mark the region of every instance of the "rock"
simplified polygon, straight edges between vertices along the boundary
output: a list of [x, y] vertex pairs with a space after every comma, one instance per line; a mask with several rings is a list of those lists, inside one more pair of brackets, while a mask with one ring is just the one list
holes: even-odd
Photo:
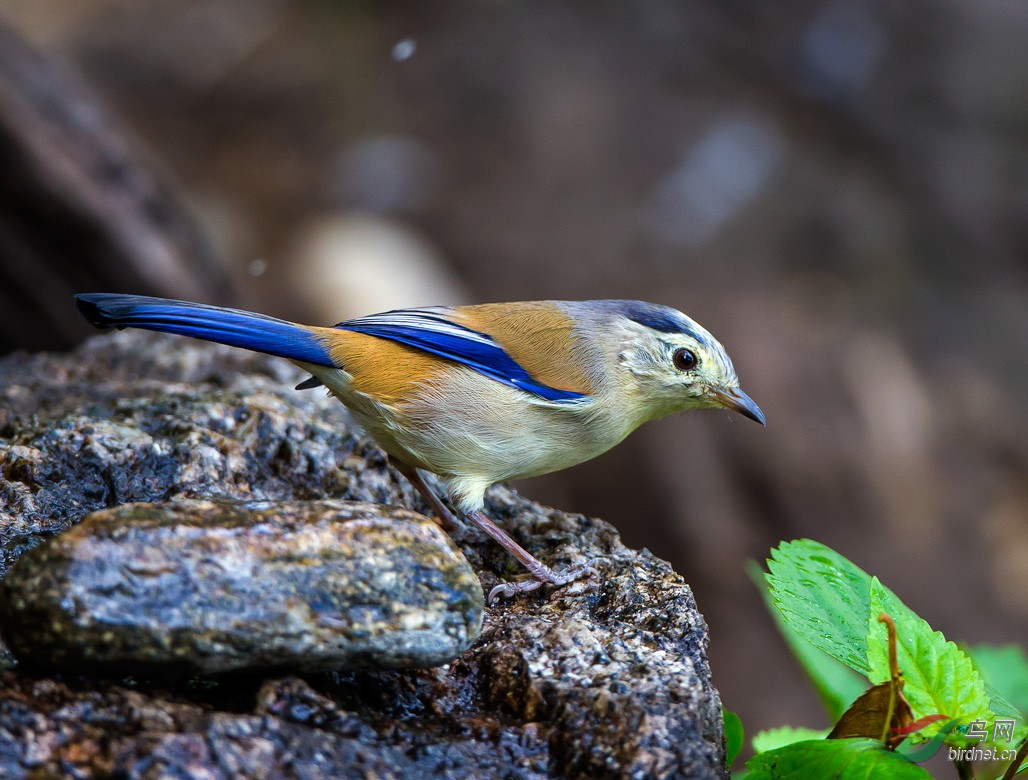
[[37, 668], [80, 671], [88, 667], [146, 674], [162, 667], [203, 674], [242, 670], [302, 672], [434, 666], [448, 662], [466, 650], [482, 629], [483, 595], [477, 576], [448, 536], [430, 519], [396, 507], [350, 502], [273, 502], [239, 503], [188, 501], [170, 504], [132, 504], [93, 513], [75, 527], [24, 554], [0, 586], [0, 631], [15, 655]]
[[[303, 679], [237, 675], [170, 684], [140, 676], [129, 679], [64, 676], [65, 683], [30, 675], [19, 666], [0, 674], [0, 777], [106, 774], [128, 778], [165, 776], [248, 777], [333, 777], [369, 774], [384, 777], [724, 777], [721, 708], [706, 658], [707, 630], [687, 584], [662, 560], [623, 546], [613, 528], [602, 521], [546, 509], [499, 485], [487, 494], [487, 512], [539, 558], [559, 568], [593, 559], [602, 574], [596, 592], [546, 591], [486, 608], [482, 632], [470, 649], [446, 666], [429, 669], [310, 674]], [[418, 496], [389, 468], [381, 452], [354, 432], [342, 407], [317, 392], [294, 392], [291, 386], [304, 377], [281, 361], [181, 339], [128, 332], [94, 338], [69, 355], [13, 356], [0, 361], [0, 570], [51, 535], [75, 526], [88, 513], [126, 503], [192, 499], [365, 501], [428, 512]], [[521, 575], [517, 563], [489, 539], [472, 534], [460, 545], [486, 588]]]

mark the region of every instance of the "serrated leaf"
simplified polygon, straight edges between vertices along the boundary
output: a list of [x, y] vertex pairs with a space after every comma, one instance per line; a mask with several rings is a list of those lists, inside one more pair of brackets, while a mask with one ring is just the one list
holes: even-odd
[[772, 600], [786, 625], [795, 631], [798, 637], [865, 676], [868, 672], [866, 646], [869, 605], [869, 576], [841, 555], [821, 544], [808, 539], [801, 540], [783, 543], [771, 551], [768, 567], [770, 572], [767, 576]]
[[[877, 616], [883, 611], [892, 618], [896, 627], [898, 664], [905, 682], [903, 693], [910, 705], [916, 719], [939, 713], [962, 722], [983, 718], [989, 721], [995, 720], [983, 681], [968, 655], [903, 604], [893, 592], [881, 584], [877, 577], [872, 577], [869, 590], [871, 615]], [[866, 642], [870, 680], [875, 683], [890, 679], [887, 634], [885, 627], [875, 617], [868, 620], [868, 636]], [[915, 739], [927, 739], [940, 730], [942, 723], [938, 721], [917, 732]], [[952, 742], [960, 742], [960, 733], [954, 732]]]
[[747, 762], [748, 780], [871, 780], [875, 778], [888, 778], [892, 780], [931, 780], [931, 775], [919, 766], [886, 749], [877, 740], [855, 739], [819, 740], [796, 742], [785, 747], [756, 755]]
[[[884, 642], [876, 642], [875, 675], [871, 674], [868, 639], [871, 621], [876, 621], [880, 610], [871, 608], [871, 577], [841, 555], [820, 543], [804, 539], [782, 544], [772, 551], [767, 578], [773, 603], [787, 626], [800, 638], [877, 683], [887, 677], [887, 648]], [[953, 705], [956, 712], [926, 711], [924, 699], [914, 706], [915, 718], [943, 712], [954, 717], [964, 717], [968, 711], [986, 719], [1018, 717], [1016, 710], [998, 693], [986, 690], [973, 666], [968, 676], [964, 662], [947, 651], [938, 661], [951, 664], [951, 671], [959, 677], [947, 681], [935, 676], [926, 679], [939, 681], [942, 687], [928, 696], [931, 701], [941, 700]], [[902, 614], [908, 617], [905, 642], [925, 641], [916, 632], [936, 633], [889, 590], [879, 584], [879, 600], [890, 615]], [[940, 728], [936, 726], [920, 736], [925, 739]], [[1019, 724], [1018, 734], [1024, 733], [1024, 726]], [[901, 670], [908, 672], [901, 660]]]
[[830, 720], [835, 723], [842, 715], [865, 690], [866, 684], [864, 679], [845, 665], [809, 643], [793, 628], [784, 621], [773, 600], [762, 570], [756, 562], [751, 561], [747, 567], [747, 571], [758, 589], [780, 633], [817, 692], [828, 713]]
[[802, 727], [793, 727], [785, 726], [761, 731], [752, 738], [751, 743], [755, 753], [762, 753], [778, 749], [797, 742], [824, 739], [828, 730], [818, 730]]
[[726, 745], [726, 756], [725, 765], [730, 768], [741, 750], [744, 743], [744, 729], [740, 718], [736, 713], [723, 709], [724, 732]]
[[984, 644], [971, 647], [967, 651], [986, 684], [1007, 701], [1021, 714], [1028, 712], [1028, 655], [1022, 647], [1016, 645], [994, 646]]

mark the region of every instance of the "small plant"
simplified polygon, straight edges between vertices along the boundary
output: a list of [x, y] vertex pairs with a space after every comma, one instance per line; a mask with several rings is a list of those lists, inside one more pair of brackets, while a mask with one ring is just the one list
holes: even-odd
[[[853, 778], [931, 778], [919, 763], [945, 748], [960, 779], [1028, 776], [1028, 732], [1024, 713], [1009, 702], [1028, 705], [1028, 658], [1019, 647], [962, 649], [929, 626], [884, 585], [835, 551], [812, 540], [797, 540], [772, 549], [767, 574], [754, 565], [754, 575], [784, 637], [826, 706], [834, 727], [823, 731], [785, 727], [760, 732], [751, 740], [755, 754], [734, 777], [750, 780]], [[743, 745], [743, 726], [736, 715], [725, 712], [725, 728], [729, 766]]]

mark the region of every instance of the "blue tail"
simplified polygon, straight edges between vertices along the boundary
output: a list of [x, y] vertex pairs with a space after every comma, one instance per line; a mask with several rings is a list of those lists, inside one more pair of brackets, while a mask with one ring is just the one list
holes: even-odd
[[99, 328], [119, 328], [132, 327], [187, 336], [324, 366], [333, 366], [328, 350], [319, 338], [302, 326], [263, 315], [202, 304], [143, 296], [101, 293], [75, 295], [77, 308], [90, 323]]

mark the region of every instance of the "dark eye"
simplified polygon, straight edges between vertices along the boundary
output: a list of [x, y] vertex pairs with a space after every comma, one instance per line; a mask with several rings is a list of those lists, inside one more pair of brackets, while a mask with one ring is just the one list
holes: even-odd
[[676, 368], [682, 371], [688, 371], [694, 368], [697, 364], [697, 359], [694, 353], [687, 349], [681, 348], [675, 351], [673, 355], [673, 361]]

